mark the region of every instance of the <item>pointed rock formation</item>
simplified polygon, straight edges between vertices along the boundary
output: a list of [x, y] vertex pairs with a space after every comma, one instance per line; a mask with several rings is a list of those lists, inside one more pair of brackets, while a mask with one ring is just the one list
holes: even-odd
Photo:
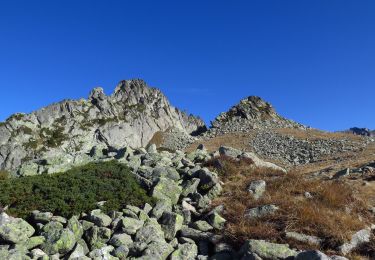
[[40, 158], [72, 157], [71, 161], [76, 159], [76, 154], [89, 153], [94, 146], [104, 146], [110, 149], [120, 149], [126, 146], [135, 147], [146, 146], [154, 134], [159, 131], [164, 131], [171, 127], [175, 127], [188, 134], [196, 133], [206, 128], [204, 122], [197, 117], [187, 114], [172, 106], [160, 90], [148, 86], [142, 79], [120, 81], [113, 94], [107, 97], [102, 88], [96, 88], [91, 91], [88, 100], [66, 100], [53, 104], [29, 114], [16, 114], [7, 119], [6, 122], [0, 123], [0, 169], [15, 171], [23, 164], [31, 160], [36, 160]]

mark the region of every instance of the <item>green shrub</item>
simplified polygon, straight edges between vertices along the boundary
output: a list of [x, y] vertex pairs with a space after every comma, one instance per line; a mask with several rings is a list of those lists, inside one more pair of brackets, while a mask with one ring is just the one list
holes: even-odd
[[80, 167], [74, 168], [64, 173], [24, 177], [15, 179], [0, 180], [0, 206], [9, 205], [9, 213], [15, 216], [22, 217], [27, 217], [32, 210], [48, 211], [61, 216], [67, 217], [89, 211], [96, 208], [96, 203], [100, 201], [107, 201], [104, 207], [104, 211], [116, 210], [120, 210], [126, 205], [140, 206], [147, 202], [153, 204], [153, 199], [147, 195], [145, 190], [141, 187], [127, 167], [114, 161], [109, 162], [93, 163]]
[[42, 128], [40, 133], [41, 137], [44, 141], [44, 145], [48, 147], [54, 148], [59, 146], [65, 141], [69, 138], [68, 137], [64, 132], [63, 134], [64, 128], [65, 127], [59, 126], [53, 129], [43, 128]]

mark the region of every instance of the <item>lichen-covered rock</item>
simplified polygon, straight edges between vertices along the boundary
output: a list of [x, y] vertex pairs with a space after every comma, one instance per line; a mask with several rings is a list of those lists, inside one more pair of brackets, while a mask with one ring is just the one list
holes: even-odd
[[143, 227], [138, 230], [135, 237], [135, 241], [138, 242], [142, 242], [147, 244], [151, 242], [152, 241], [157, 241], [164, 240], [164, 233], [161, 226], [160, 225], [156, 220], [151, 218], [151, 219], [146, 222]]
[[289, 248], [290, 247], [286, 244], [280, 244], [270, 243], [263, 240], [249, 240], [245, 242], [240, 251], [242, 255], [246, 254], [247, 252], [254, 253], [260, 257], [263, 258], [273, 260], [284, 259], [289, 257], [293, 257], [297, 255], [297, 252]]
[[52, 220], [53, 214], [50, 212], [41, 212], [37, 210], [34, 210], [31, 215], [31, 218], [34, 223], [40, 223], [45, 224], [51, 221]]
[[36, 237], [31, 237], [26, 241], [25, 246], [28, 250], [30, 250], [43, 244], [45, 241], [46, 240], [44, 236], [34, 236]]
[[213, 213], [208, 216], [209, 223], [212, 224], [210, 225], [216, 229], [220, 230], [223, 229], [225, 224], [226, 220], [222, 217], [216, 212]]
[[6, 242], [17, 244], [17, 243], [21, 243], [26, 241], [35, 233], [35, 229], [28, 223], [24, 220], [19, 218], [14, 218], [10, 216], [9, 216], [4, 212], [0, 214], [0, 240], [2, 240]]
[[74, 234], [71, 230], [67, 229], [51, 228], [41, 234], [46, 238], [46, 239], [44, 243], [42, 244], [41, 249], [48, 254], [51, 255], [58, 253], [63, 255], [66, 254], [71, 251], [74, 247], [76, 243], [76, 239]]
[[89, 246], [91, 250], [101, 248], [106, 245], [106, 244], [109, 240], [111, 237], [111, 230], [107, 228], [103, 227], [100, 227], [94, 226], [92, 227], [86, 231], [84, 235], [85, 239]]
[[122, 220], [121, 225], [122, 223], [122, 231], [129, 235], [133, 235], [143, 226], [144, 222], [144, 221], [132, 218], [127, 217], [123, 217]]
[[178, 245], [178, 247], [172, 254], [170, 258], [172, 260], [194, 260], [198, 254], [198, 246], [193, 243], [184, 243], [186, 244], [182, 244]]
[[192, 225], [193, 228], [203, 232], [205, 232], [213, 230], [213, 228], [210, 224], [205, 221], [201, 220], [194, 222]]
[[68, 260], [83, 259], [86, 257], [85, 250], [83, 246], [77, 243], [75, 247], [71, 253], [70, 254], [68, 258]]
[[170, 200], [159, 200], [154, 207], [151, 212], [151, 215], [157, 219], [158, 219], [162, 216], [163, 212], [168, 212], [172, 211], [172, 206]]
[[125, 246], [122, 245], [122, 246], [117, 247], [113, 252], [113, 254], [114, 256], [119, 258], [120, 259], [126, 259], [127, 255], [128, 257], [129, 252], [129, 248]]
[[89, 257], [94, 260], [118, 260], [118, 258], [111, 255], [111, 253], [114, 249], [113, 246], [104, 246], [100, 248], [94, 250], [89, 253]]
[[178, 202], [182, 189], [175, 181], [168, 179], [164, 178], [160, 178], [159, 181], [153, 189], [152, 196], [157, 199], [162, 200], [170, 200], [172, 204], [176, 204]]
[[273, 205], [264, 205], [254, 208], [248, 209], [245, 213], [245, 217], [252, 219], [255, 218], [260, 218], [265, 216], [270, 215], [274, 213], [279, 209], [277, 206]]
[[122, 246], [128, 246], [132, 244], [133, 242], [132, 237], [128, 235], [123, 233], [121, 234], [114, 234], [111, 239], [110, 239], [108, 243], [116, 248]]
[[196, 192], [197, 192], [198, 187], [200, 182], [200, 179], [198, 178], [193, 178], [183, 183], [183, 189], [181, 195], [185, 197]]
[[89, 215], [89, 221], [93, 222], [96, 225], [100, 227], [107, 227], [111, 224], [112, 220], [109, 216], [103, 213], [102, 212], [100, 209], [96, 209], [96, 210], [91, 211]]
[[84, 231], [82, 225], [79, 221], [77, 217], [75, 215], [68, 220], [67, 228], [71, 230], [74, 234], [76, 238], [77, 239], [81, 238], [83, 234]]
[[175, 237], [177, 232], [181, 229], [183, 224], [183, 220], [184, 220], [182, 216], [178, 214], [170, 212], [164, 212], [161, 219], [161, 223], [162, 229], [164, 232], [165, 237], [167, 240], [171, 240]]
[[166, 260], [168, 257], [173, 251], [173, 247], [164, 241], [162, 240], [158, 240], [160, 241], [153, 241], [148, 244], [142, 255], [142, 259], [155, 259]]

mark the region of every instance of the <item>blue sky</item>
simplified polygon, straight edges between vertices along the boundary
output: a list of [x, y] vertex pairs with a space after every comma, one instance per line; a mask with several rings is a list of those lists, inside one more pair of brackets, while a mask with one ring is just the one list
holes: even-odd
[[30, 1], [10, 0], [0, 2], [0, 121], [15, 112], [29, 112], [61, 99], [87, 97], [90, 90], [96, 86], [102, 86], [109, 95], [121, 79], [142, 78], [152, 86], [160, 88], [175, 106], [200, 115], [208, 122], [244, 97], [251, 95], [258, 95], [271, 102], [280, 114], [308, 125], [328, 130], [344, 129], [353, 126], [375, 128], [375, 1], [318, 0], [196, 1], [116, 1], [76, 0], [52, 1], [42, 0]]

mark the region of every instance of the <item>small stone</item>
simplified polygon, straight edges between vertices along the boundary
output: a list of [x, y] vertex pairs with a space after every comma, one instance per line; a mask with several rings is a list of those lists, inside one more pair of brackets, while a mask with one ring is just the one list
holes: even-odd
[[320, 245], [323, 241], [323, 240], [315, 236], [310, 236], [308, 235], [295, 232], [286, 232], [286, 237], [292, 239], [293, 239], [300, 242], [306, 243], [311, 245], [320, 246]]
[[223, 229], [225, 224], [226, 220], [217, 213], [215, 211], [214, 213], [209, 215], [208, 218], [209, 223], [216, 229], [220, 230]]
[[249, 186], [248, 189], [249, 193], [257, 200], [258, 199], [262, 196], [266, 189], [266, 182], [263, 180], [258, 180], [256, 181], [252, 181]]
[[201, 231], [205, 232], [213, 230], [213, 227], [205, 221], [200, 220], [195, 222], [192, 225], [193, 228]]
[[270, 215], [274, 213], [279, 209], [277, 206], [273, 205], [265, 205], [250, 209], [245, 212], [245, 217], [250, 218], [260, 218], [265, 216]]

